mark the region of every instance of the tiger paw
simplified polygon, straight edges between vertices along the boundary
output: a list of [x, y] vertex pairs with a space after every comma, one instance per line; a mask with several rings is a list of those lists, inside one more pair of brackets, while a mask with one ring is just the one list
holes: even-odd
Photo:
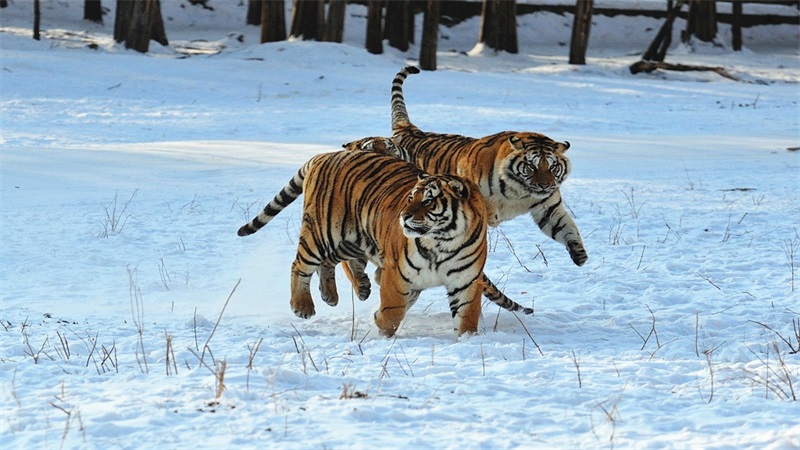
[[300, 318], [307, 319], [315, 315], [315, 311], [313, 307], [309, 309], [295, 308], [293, 308], [293, 311], [296, 316]]
[[327, 304], [331, 306], [337, 306], [339, 299], [338, 293], [335, 282], [330, 283], [320, 282], [320, 293], [323, 301]]
[[578, 241], [572, 241], [567, 244], [567, 246], [570, 256], [572, 260], [577, 266], [581, 266], [588, 260], [588, 256], [586, 251], [582, 243]]
[[315, 315], [315, 310], [313, 301], [309, 294], [307, 298], [302, 298], [297, 300], [294, 298], [290, 301], [290, 305], [295, 315], [300, 318], [307, 319]]
[[335, 306], [337, 305], [339, 300], [338, 293], [335, 291], [330, 292], [326, 292], [321, 290], [321, 296], [323, 301], [330, 306]]
[[357, 296], [359, 300], [364, 301], [370, 296], [371, 292], [371, 283], [368, 277], [365, 275], [358, 281]]

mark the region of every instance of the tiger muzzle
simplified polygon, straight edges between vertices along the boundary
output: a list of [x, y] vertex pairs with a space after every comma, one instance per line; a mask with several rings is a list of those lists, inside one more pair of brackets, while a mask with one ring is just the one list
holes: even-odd
[[407, 212], [403, 212], [400, 219], [404, 234], [408, 237], [418, 237], [426, 234], [431, 231], [431, 227], [423, 222], [415, 220], [413, 214]]

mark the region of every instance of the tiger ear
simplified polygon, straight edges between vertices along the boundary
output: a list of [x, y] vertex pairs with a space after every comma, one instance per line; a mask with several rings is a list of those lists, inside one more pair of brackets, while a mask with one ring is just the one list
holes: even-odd
[[563, 153], [567, 151], [569, 149], [571, 145], [569, 142], [570, 141], [564, 141], [564, 142], [560, 144], [560, 151]]
[[470, 193], [469, 187], [460, 180], [452, 179], [448, 181], [448, 184], [453, 191], [462, 199], [466, 199], [469, 197]]
[[429, 174], [428, 174], [424, 172], [419, 172], [418, 175], [418, 181], [420, 181], [424, 180], [429, 177]]
[[521, 139], [517, 136], [514, 135], [509, 138], [509, 142], [512, 148], [518, 151], [522, 151], [523, 149]]

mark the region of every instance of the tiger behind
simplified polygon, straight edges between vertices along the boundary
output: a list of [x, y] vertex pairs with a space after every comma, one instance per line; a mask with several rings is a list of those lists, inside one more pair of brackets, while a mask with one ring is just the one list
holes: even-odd
[[571, 172], [571, 164], [565, 153], [569, 147], [569, 142], [560, 143], [540, 133], [505, 131], [481, 138], [474, 138], [458, 135], [423, 132], [410, 121], [403, 96], [403, 83], [409, 74], [420, 73], [416, 67], [408, 66], [398, 73], [393, 81], [391, 94], [393, 146], [384, 146], [385, 151], [411, 162], [428, 173], [446, 173], [458, 175], [477, 184], [487, 201], [496, 209], [498, 216], [490, 227], [528, 212], [542, 232], [566, 247], [573, 262], [580, 267], [588, 258], [578, 227], [565, 209], [561, 199], [560, 186]]
[[379, 268], [381, 290], [380, 306], [374, 317], [380, 332], [386, 336], [394, 335], [408, 309], [424, 288], [445, 285], [457, 334], [476, 333], [480, 315], [483, 268], [487, 252], [486, 233], [487, 223], [486, 204], [474, 183], [449, 175], [429, 176], [410, 164], [393, 157], [371, 152], [339, 152], [315, 155], [300, 168], [295, 176], [253, 220], [239, 229], [239, 237], [255, 233], [300, 195], [305, 194], [297, 255], [291, 270], [291, 306], [297, 317], [308, 318], [316, 313], [309, 287], [311, 276], [320, 269], [329, 268], [341, 261], [366, 257]]

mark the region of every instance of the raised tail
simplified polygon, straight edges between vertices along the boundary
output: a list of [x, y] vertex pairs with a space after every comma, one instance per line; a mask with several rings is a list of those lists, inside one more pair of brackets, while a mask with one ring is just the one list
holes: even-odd
[[253, 234], [268, 223], [279, 213], [300, 196], [303, 192], [303, 184], [310, 162], [303, 165], [288, 183], [264, 208], [261, 212], [248, 223], [240, 227], [238, 231], [238, 236], [247, 236]]
[[412, 66], [407, 66], [397, 73], [392, 83], [391, 92], [392, 129], [394, 135], [406, 127], [412, 125], [408, 116], [403, 94], [403, 84], [406, 78], [411, 74], [416, 74], [420, 72], [419, 68]]
[[507, 297], [504, 293], [500, 291], [484, 273], [483, 275], [483, 295], [488, 299], [502, 308], [512, 312], [519, 311], [527, 315], [533, 314], [534, 310], [532, 308], [524, 307], [516, 302]]

